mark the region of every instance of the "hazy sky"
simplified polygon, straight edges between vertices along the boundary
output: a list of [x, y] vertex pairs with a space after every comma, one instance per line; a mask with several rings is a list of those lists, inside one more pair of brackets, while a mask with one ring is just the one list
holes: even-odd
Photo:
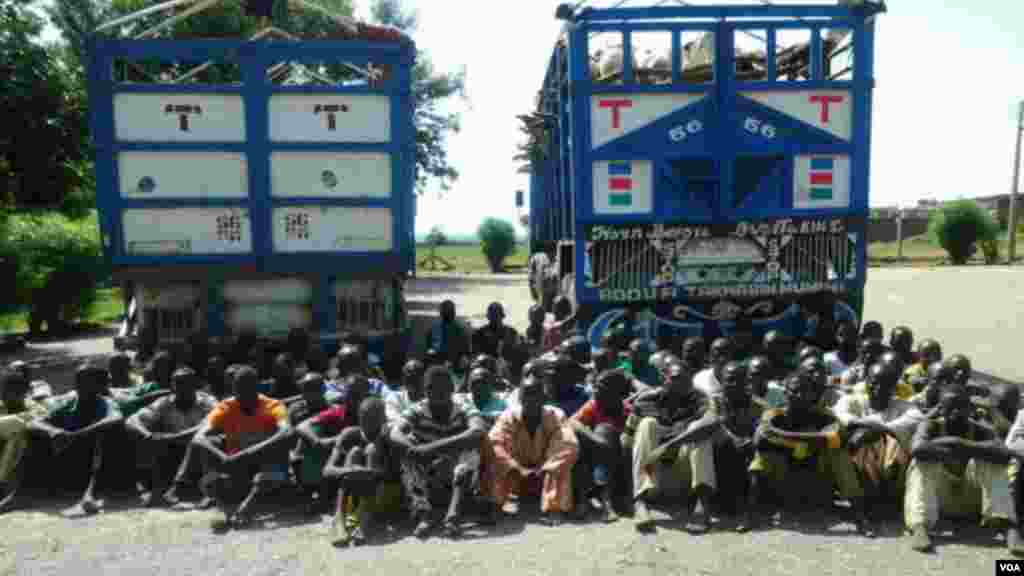
[[[1017, 0], [889, 0], [889, 12], [877, 19], [875, 103], [871, 201], [874, 206], [913, 205], [921, 198], [949, 199], [1006, 193], [1010, 188], [1017, 104], [1024, 96], [1024, 25], [1024, 2]], [[423, 232], [438, 224], [451, 233], [472, 232], [487, 215], [518, 221], [513, 191], [527, 188], [527, 177], [515, 173], [517, 166], [512, 160], [519, 135], [516, 115], [530, 110], [560, 25], [553, 16], [558, 0], [473, 3], [449, 0], [405, 0], [420, 13], [417, 45], [429, 53], [438, 69], [467, 68], [468, 108], [460, 103], [463, 130], [450, 139], [449, 156], [462, 175], [451, 191], [441, 195], [435, 186], [419, 202], [417, 232]]]

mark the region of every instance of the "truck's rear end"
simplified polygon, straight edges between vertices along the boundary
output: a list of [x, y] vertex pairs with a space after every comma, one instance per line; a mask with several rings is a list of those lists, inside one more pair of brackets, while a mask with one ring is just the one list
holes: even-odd
[[533, 123], [531, 218], [532, 244], [552, 255], [557, 276], [573, 275], [557, 289], [575, 299], [578, 316], [594, 344], [627, 307], [638, 313], [638, 334], [714, 335], [730, 333], [747, 322], [755, 335], [777, 328], [799, 337], [830, 326], [838, 319], [859, 317], [865, 273], [865, 228], [868, 206], [874, 17], [885, 8], [869, 2], [857, 5], [713, 4], [635, 7], [617, 1], [609, 7], [560, 8], [566, 30], [551, 59]]
[[379, 355], [398, 348], [406, 328], [402, 283], [414, 265], [413, 218], [414, 141], [411, 71], [416, 48], [402, 35], [379, 34], [341, 40], [300, 40], [269, 26], [252, 39], [94, 39], [90, 45], [89, 80], [98, 187], [97, 196], [104, 250], [125, 290], [130, 314], [118, 343], [128, 347], [152, 342], [179, 343], [194, 333], [225, 343], [245, 334], [281, 341], [291, 328], [305, 328], [329, 349], [344, 330], [365, 333]]

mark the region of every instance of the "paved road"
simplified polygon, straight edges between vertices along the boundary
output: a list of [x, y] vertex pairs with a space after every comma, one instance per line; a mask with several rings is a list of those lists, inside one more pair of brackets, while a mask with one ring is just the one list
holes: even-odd
[[[558, 573], [563, 575], [774, 574], [913, 575], [922, 574], [976, 575], [992, 573], [995, 559], [1006, 557], [1002, 543], [979, 531], [967, 543], [942, 542], [937, 555], [923, 556], [908, 551], [898, 522], [888, 522], [880, 538], [872, 542], [851, 534], [852, 526], [834, 520], [828, 531], [790, 531], [773, 528], [740, 537], [724, 530], [696, 539], [667, 526], [654, 535], [637, 535], [628, 520], [609, 526], [594, 524], [550, 528], [512, 518], [493, 530], [472, 529], [464, 542], [449, 543], [434, 538], [423, 544], [409, 537], [409, 529], [400, 530], [392, 544], [338, 552], [326, 544], [327, 521], [304, 519], [296, 514], [276, 514], [255, 529], [218, 536], [208, 528], [213, 512], [137, 510], [129, 503], [115, 502], [99, 517], [69, 519], [76, 511], [61, 511], [71, 500], [5, 516], [0, 523], [0, 574], [65, 574], [70, 567], [83, 576], [113, 572], [156, 575], [203, 574], [419, 574], [521, 576]], [[1014, 288], [1024, 284], [1024, 272], [993, 268], [961, 270], [872, 270], [867, 297], [867, 315], [890, 328], [900, 322], [912, 326], [918, 335], [939, 337], [949, 351], [967, 352], [984, 369], [1024, 382], [1024, 365], [1016, 361], [1016, 321], [1024, 311], [1024, 298]], [[429, 313], [445, 297], [460, 301], [460, 312], [479, 312], [469, 319], [479, 323], [488, 302], [496, 299], [504, 304], [511, 323], [522, 329], [530, 301], [523, 281], [461, 281], [418, 278], [408, 293], [418, 312]], [[33, 347], [32, 353], [84, 356], [111, 352], [109, 337]]]

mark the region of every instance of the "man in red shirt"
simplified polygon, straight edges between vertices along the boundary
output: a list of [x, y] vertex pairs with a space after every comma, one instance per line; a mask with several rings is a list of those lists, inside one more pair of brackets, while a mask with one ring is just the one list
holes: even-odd
[[630, 388], [630, 379], [623, 370], [607, 370], [597, 376], [594, 388], [594, 397], [586, 402], [571, 418], [569, 422], [576, 434], [580, 449], [579, 458], [573, 469], [573, 480], [577, 514], [583, 517], [589, 509], [589, 495], [596, 486], [600, 489], [605, 520], [611, 522], [619, 519], [612, 501], [622, 495], [621, 490], [626, 484], [626, 469], [624, 455], [620, 439], [629, 413], [629, 405], [623, 400]]
[[204, 478], [201, 485], [205, 496], [213, 498], [225, 514], [225, 519], [216, 523], [215, 528], [224, 529], [247, 522], [249, 508], [256, 497], [287, 481], [288, 477], [288, 455], [294, 439], [285, 406], [282, 402], [257, 393], [259, 379], [255, 369], [244, 365], [234, 375], [234, 397], [219, 403], [209, 415], [205, 423], [197, 433], [194, 442], [207, 455], [213, 471]]

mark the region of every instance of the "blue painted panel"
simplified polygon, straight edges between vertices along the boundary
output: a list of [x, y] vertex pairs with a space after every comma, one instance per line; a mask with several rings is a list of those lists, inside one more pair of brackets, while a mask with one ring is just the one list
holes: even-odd
[[592, 160], [611, 160], [625, 158], [644, 158], [666, 156], [674, 157], [706, 154], [708, 147], [708, 132], [716, 121], [711, 112], [712, 108], [711, 103], [706, 99], [688, 105], [635, 131], [601, 146], [591, 152], [590, 156]]
[[[138, 257], [122, 254], [120, 211], [131, 207], [248, 206], [251, 212], [255, 253], [249, 256], [232, 257], [223, 261], [235, 261], [293, 258], [272, 253], [269, 154], [274, 150], [346, 151], [384, 151], [393, 155], [393, 196], [388, 199], [287, 199], [276, 203], [284, 205], [314, 204], [389, 207], [393, 213], [394, 254], [400, 255], [411, 269], [414, 264], [413, 220], [414, 136], [410, 82], [414, 47], [362, 42], [255, 42], [212, 40], [186, 41], [147, 41], [91, 40], [90, 45], [90, 84], [93, 136], [97, 152], [98, 207], [101, 213], [101, 229], [105, 237], [105, 253], [114, 265], [133, 265], [142, 262], [181, 262], [216, 261], [219, 257], [193, 256]], [[129, 93], [238, 93], [244, 97], [248, 140], [243, 143], [198, 142], [178, 143], [119, 142], [114, 139], [112, 100], [115, 91]], [[242, 200], [185, 199], [150, 201], [121, 199], [117, 191], [117, 153], [124, 150], [161, 151], [226, 151], [246, 154], [251, 189], [250, 198]], [[267, 102], [272, 93], [382, 93], [392, 96], [392, 141], [382, 144], [344, 143], [303, 143], [271, 144], [267, 138]], [[233, 86], [115, 84], [110, 77], [111, 63], [117, 58], [201, 62], [211, 58], [237, 61], [242, 74], [242, 84]], [[266, 82], [265, 67], [284, 59], [304, 61], [318, 60], [386, 63], [394, 66], [392, 80], [372, 90], [365, 86], [347, 87], [276, 87]], [[354, 257], [349, 253], [326, 255], [344, 262]]]
[[[552, 156], [565, 160], [535, 166], [545, 172], [530, 179], [543, 190], [543, 205], [531, 205], [531, 218], [563, 210], [568, 197], [575, 202], [575, 224], [571, 236], [585, 238], [590, 225], [705, 224], [717, 229], [741, 222], [754, 223], [768, 219], [810, 218], [847, 221], [855, 241], [855, 276], [839, 280], [852, 295], [861, 292], [866, 268], [863, 218], [867, 211], [873, 78], [874, 24], [864, 19], [885, 10], [875, 5], [855, 8], [836, 6], [749, 6], [619, 8], [608, 10], [584, 9], [578, 14], [577, 25], [568, 27], [568, 47], [571, 57], [572, 109], [550, 108], [561, 127], [570, 126], [556, 140]], [[704, 105], [705, 130], [699, 136], [680, 144], [668, 141], [665, 128], [694, 111], [678, 112], [592, 150], [589, 101], [593, 94], [630, 94], [711, 93]], [[632, 49], [627, 42], [636, 31], [665, 31], [673, 37], [672, 63], [675, 85], [631, 85], [631, 66], [625, 65], [625, 85], [592, 85], [586, 60], [589, 34], [603, 31], [624, 33], [626, 62]], [[767, 51], [776, 52], [775, 31], [805, 29], [812, 31], [811, 81], [737, 81], [733, 76], [734, 32], [753, 29], [769, 31]], [[651, 160], [656, 174], [654, 215], [595, 216], [592, 212], [592, 164], [595, 160]], [[743, 91], [787, 91], [834, 90], [850, 91], [854, 98], [854, 131], [849, 142], [739, 95]], [[794, 157], [799, 154], [848, 154], [851, 159], [851, 206], [846, 209], [793, 210]], [[678, 83], [682, 59], [677, 40], [684, 29], [716, 31], [715, 83], [701, 85]], [[829, 81], [822, 79], [824, 66], [820, 58], [821, 30], [833, 28], [852, 28], [856, 66], [853, 80]], [[576, 292], [584, 325], [612, 305], [598, 303], [599, 291], [587, 286], [582, 274], [577, 275]], [[792, 303], [797, 313], [778, 319], [787, 331], [796, 334], [807, 324], [799, 309], [801, 298], [774, 298], [779, 304]], [[744, 122], [750, 115], [774, 127], [773, 137], [746, 131]], [[714, 302], [697, 302], [691, 297], [677, 297], [668, 306], [688, 305], [707, 317]], [[561, 81], [551, 59], [545, 81], [546, 94], [559, 94]], [[705, 196], [686, 193], [691, 180], [707, 184]], [[576, 270], [584, 270], [584, 251], [577, 250]], [[769, 58], [767, 78], [775, 77], [775, 62]], [[696, 322], [698, 332], [707, 331], [708, 321]], [[570, 237], [564, 233], [547, 237], [552, 240]], [[854, 296], [849, 306], [860, 306]]]

